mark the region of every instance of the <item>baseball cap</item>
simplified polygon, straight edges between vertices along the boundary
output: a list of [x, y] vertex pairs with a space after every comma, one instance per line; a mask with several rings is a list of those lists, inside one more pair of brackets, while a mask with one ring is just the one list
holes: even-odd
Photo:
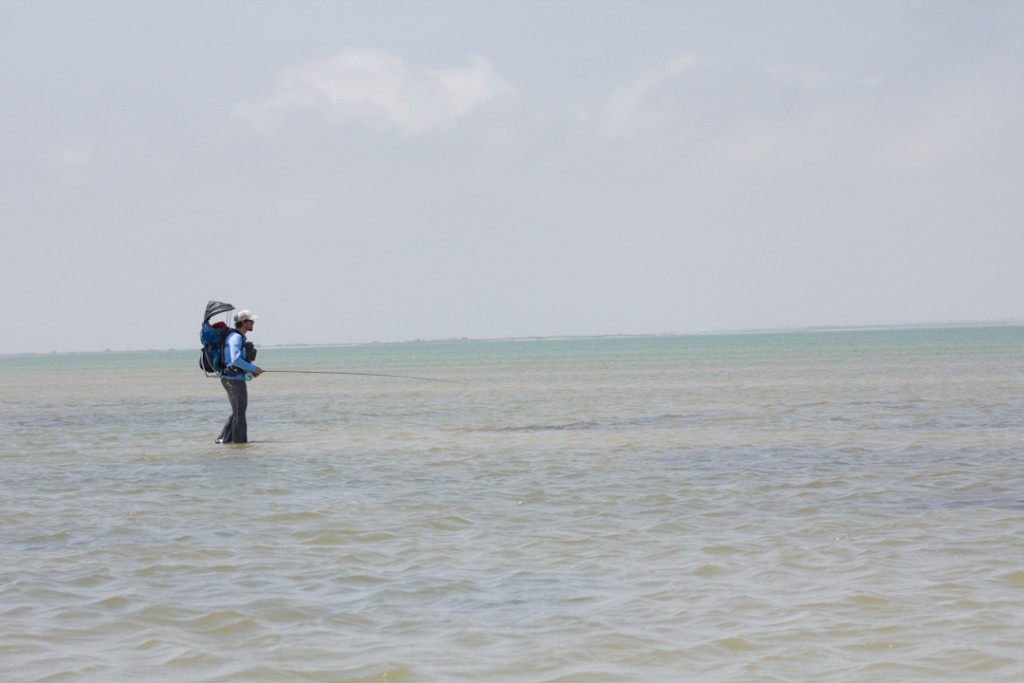
[[242, 310], [235, 314], [234, 318], [234, 322], [237, 324], [243, 322], [256, 319], [260, 316], [250, 313], [252, 312], [248, 310]]

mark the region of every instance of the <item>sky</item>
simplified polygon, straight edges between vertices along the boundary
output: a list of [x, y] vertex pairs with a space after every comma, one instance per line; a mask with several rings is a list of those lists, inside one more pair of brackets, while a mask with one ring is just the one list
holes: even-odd
[[1024, 3], [1013, 0], [703, 0], [334, 0], [47, 0], [0, 0], [0, 353], [195, 348], [207, 300], [225, 301], [260, 315], [252, 340], [262, 345], [578, 335], [677, 333], [727, 330], [1019, 320], [1024, 316]]

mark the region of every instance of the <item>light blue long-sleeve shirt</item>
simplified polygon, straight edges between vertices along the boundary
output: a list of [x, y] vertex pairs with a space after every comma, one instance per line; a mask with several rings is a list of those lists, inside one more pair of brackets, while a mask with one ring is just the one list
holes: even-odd
[[[228, 334], [225, 345], [224, 352], [224, 367], [235, 367], [250, 372], [256, 370], [257, 366], [245, 360], [243, 346], [245, 339], [244, 335], [236, 331], [233, 331]], [[223, 375], [227, 379], [245, 381], [245, 373], [235, 375]]]

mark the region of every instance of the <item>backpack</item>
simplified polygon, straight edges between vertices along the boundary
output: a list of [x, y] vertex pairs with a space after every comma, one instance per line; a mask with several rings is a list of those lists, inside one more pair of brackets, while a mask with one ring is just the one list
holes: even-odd
[[219, 377], [223, 370], [223, 351], [227, 336], [231, 329], [225, 323], [219, 322], [212, 325], [204, 322], [201, 328], [200, 335], [202, 346], [200, 361], [200, 366], [208, 377]]
[[223, 349], [228, 334], [231, 330], [225, 322], [210, 323], [210, 318], [220, 313], [229, 312], [235, 308], [230, 304], [214, 301], [209, 301], [206, 308], [206, 312], [200, 332], [201, 350], [200, 367], [208, 377], [219, 377], [223, 371]]

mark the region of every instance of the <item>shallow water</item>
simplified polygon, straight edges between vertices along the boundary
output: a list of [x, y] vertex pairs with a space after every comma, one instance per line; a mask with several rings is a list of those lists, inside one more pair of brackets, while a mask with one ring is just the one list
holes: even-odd
[[250, 384], [250, 445], [218, 446], [212, 442], [229, 410], [218, 381], [201, 377], [195, 352], [0, 357], [0, 673], [5, 680], [670, 681], [1021, 680], [1024, 676], [1024, 328], [1004, 327], [617, 339], [426, 343], [307, 349], [261, 349], [258, 362], [266, 368], [390, 373], [442, 378], [442, 382], [360, 376], [267, 374]]

